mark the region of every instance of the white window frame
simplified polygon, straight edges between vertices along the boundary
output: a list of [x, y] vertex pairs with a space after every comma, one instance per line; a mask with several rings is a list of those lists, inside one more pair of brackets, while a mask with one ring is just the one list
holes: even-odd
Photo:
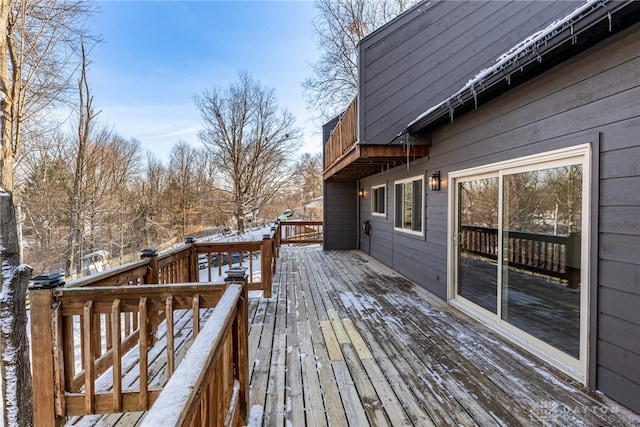
[[[394, 230], [400, 232], [418, 236], [423, 236], [424, 234], [425, 221], [424, 214], [425, 189], [424, 184], [425, 182], [424, 175], [415, 176], [394, 181], [394, 219], [393, 217]], [[420, 230], [414, 230], [396, 226], [399, 213], [397, 207], [398, 194], [397, 193], [397, 185], [402, 184], [402, 185], [415, 182], [416, 181], [421, 181], [421, 190], [419, 206], [420, 210], [419, 214], [421, 227]], [[403, 207], [401, 215], [404, 215], [404, 203]]]
[[[386, 182], [385, 184], [377, 185], [371, 187], [371, 215], [373, 216], [386, 217], [387, 211], [387, 206], [388, 194]], [[385, 189], [384, 190], [384, 194], [383, 207], [384, 211], [380, 212], [376, 211], [377, 208], [375, 195], [377, 190], [381, 188]]]
[[[591, 144], [584, 144], [576, 146], [552, 151], [449, 173], [448, 178], [448, 209], [449, 213], [448, 234], [447, 290], [449, 303], [465, 312], [527, 350], [549, 362], [586, 385], [588, 381], [590, 294], [590, 237], [591, 187]], [[580, 305], [580, 355], [577, 359], [509, 324], [501, 319], [499, 309], [497, 315], [485, 310], [460, 296], [456, 296], [457, 270], [458, 257], [456, 247], [457, 210], [456, 189], [458, 180], [476, 179], [479, 177], [491, 175], [499, 176], [501, 181], [505, 173], [515, 173], [522, 171], [545, 168], [565, 164], [578, 164], [582, 164], [583, 172], [582, 192], [583, 196], [582, 204], [581, 243], [581, 281], [582, 286]], [[499, 203], [502, 204], [502, 190]], [[502, 281], [499, 275], [498, 287]], [[498, 274], [502, 274], [499, 267]]]

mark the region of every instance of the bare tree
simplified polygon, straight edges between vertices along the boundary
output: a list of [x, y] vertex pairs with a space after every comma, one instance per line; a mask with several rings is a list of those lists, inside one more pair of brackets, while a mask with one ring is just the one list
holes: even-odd
[[[93, 110], [93, 98], [90, 94], [90, 87], [87, 78], [87, 74], [88, 60], [84, 43], [81, 39], [80, 45], [82, 62], [78, 84], [79, 107], [78, 112], [77, 143], [76, 160], [74, 174], [73, 187], [71, 195], [71, 201], [67, 250], [66, 276], [72, 276], [74, 267], [74, 259], [77, 246], [81, 237], [80, 222], [81, 214], [80, 210], [81, 206], [81, 194], [82, 190], [81, 185], [84, 178], [84, 173], [86, 158], [86, 148], [89, 138], [94, 118], [100, 113]], [[79, 258], [75, 263], [82, 263]]]
[[21, 193], [21, 201], [26, 220], [24, 234], [31, 244], [25, 246], [25, 257], [33, 267], [36, 274], [63, 271], [65, 263], [66, 239], [68, 228], [68, 201], [72, 180], [68, 136], [60, 132], [42, 133], [38, 139], [29, 142], [29, 155], [24, 158], [20, 168], [25, 180]]
[[231, 212], [235, 218], [239, 233], [243, 233], [245, 214], [257, 211], [279, 193], [289, 178], [288, 165], [288, 158], [299, 142], [301, 133], [299, 129], [294, 127], [295, 119], [287, 110], [279, 110], [274, 91], [263, 86], [246, 72], [241, 72], [237, 83], [232, 84], [226, 89], [217, 87], [195, 97], [195, 103], [201, 113], [204, 127], [199, 136], [205, 145], [211, 150], [213, 162], [221, 175], [222, 187], [229, 197], [225, 200], [231, 203]]
[[318, 118], [328, 120], [344, 110], [356, 94], [358, 83], [357, 45], [361, 39], [411, 6], [419, 2], [417, 0], [317, 0], [316, 4], [319, 14], [312, 24], [321, 56], [312, 68], [312, 74], [303, 83], [308, 102], [311, 110], [317, 112]]
[[196, 163], [197, 151], [185, 141], [179, 141], [172, 149], [170, 153], [168, 199], [171, 200], [171, 211], [173, 215], [171, 223], [173, 229], [176, 230], [176, 237], [181, 239], [186, 236], [195, 213], [197, 195], [195, 178], [196, 172]]
[[71, 63], [79, 36], [83, 31], [80, 18], [90, 9], [90, 3], [79, 0], [75, 2], [48, 0], [14, 1], [4, 0], [0, 2], [0, 104], [0, 184], [2, 212], [0, 218], [0, 256], [2, 263], [2, 297], [0, 301], [1, 330], [0, 345], [2, 362], [0, 366], [4, 380], [2, 385], [4, 425], [29, 426], [33, 423], [31, 378], [26, 329], [26, 314], [25, 299], [30, 270], [21, 264], [16, 217], [13, 203], [15, 161], [20, 151], [23, 124], [51, 106], [58, 100], [70, 80]]
[[156, 241], [165, 240], [169, 238], [169, 232], [163, 217], [163, 205], [166, 186], [167, 169], [160, 159], [156, 155], [147, 150], [147, 157], [142, 178], [138, 183], [138, 209], [140, 221], [140, 227], [143, 233], [143, 239], [144, 247], [151, 248]]

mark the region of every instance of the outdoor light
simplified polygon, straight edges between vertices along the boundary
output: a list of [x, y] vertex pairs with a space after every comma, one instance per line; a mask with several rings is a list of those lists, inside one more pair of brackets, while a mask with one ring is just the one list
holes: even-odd
[[364, 198], [365, 194], [365, 192], [364, 188], [361, 188], [358, 193], [360, 198]]
[[438, 171], [434, 173], [430, 177], [429, 181], [430, 189], [433, 191], [439, 191], [440, 189], [440, 172]]

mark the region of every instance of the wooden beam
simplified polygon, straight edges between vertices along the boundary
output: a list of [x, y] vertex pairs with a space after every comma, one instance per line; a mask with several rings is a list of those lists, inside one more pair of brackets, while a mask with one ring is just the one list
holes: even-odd
[[406, 163], [406, 158], [423, 157], [428, 155], [429, 146], [425, 145], [379, 145], [357, 144], [351, 150], [346, 153], [326, 169], [323, 174], [323, 179], [327, 180], [331, 178], [349, 178], [358, 179], [375, 173], [379, 170], [378, 166], [393, 162], [399, 165]]

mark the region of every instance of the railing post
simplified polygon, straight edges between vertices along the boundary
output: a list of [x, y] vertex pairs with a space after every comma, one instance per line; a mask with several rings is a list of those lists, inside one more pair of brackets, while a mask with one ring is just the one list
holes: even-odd
[[567, 255], [566, 266], [566, 270], [568, 278], [568, 288], [578, 288], [580, 281], [580, 268], [581, 264], [580, 260], [581, 252], [581, 233], [570, 233], [567, 239], [566, 250]]
[[195, 246], [196, 240], [194, 237], [187, 237], [185, 240], [185, 244], [190, 245], [189, 251], [188, 264], [188, 281], [192, 283], [195, 282], [199, 282], [198, 256], [198, 254]]
[[[147, 268], [147, 273], [144, 279], [144, 284], [159, 284], [158, 255], [156, 249], [145, 249], [141, 251], [141, 259], [149, 259], [149, 265]], [[140, 315], [140, 329], [142, 332], [142, 322], [148, 322], [147, 325], [148, 333], [147, 337], [150, 347], [155, 343], [155, 333], [160, 323], [160, 312], [151, 310], [148, 314], [148, 318], [143, 318]]]
[[[45, 276], [37, 276], [31, 280], [30, 292], [31, 337], [32, 345], [33, 423], [34, 427], [45, 426], [63, 426], [65, 421], [64, 412], [64, 396], [56, 396], [56, 392], [64, 388], [59, 383], [63, 376], [61, 374], [56, 380], [56, 358], [54, 354], [55, 348], [54, 325], [52, 316], [53, 298], [54, 289], [58, 286], [63, 285], [62, 274], [54, 274]], [[60, 410], [56, 411], [56, 399], [60, 399], [57, 406]]]
[[261, 261], [261, 278], [263, 293], [264, 298], [271, 298], [272, 294], [272, 256], [273, 258], [272, 249], [272, 242], [270, 234], [264, 234], [263, 237]]
[[148, 258], [150, 262], [144, 280], [144, 284], [158, 284], [159, 282], [158, 260], [157, 251], [154, 249], [143, 249], [141, 252], [141, 259], [146, 259]]
[[240, 387], [239, 394], [239, 411], [243, 426], [246, 424], [248, 415], [249, 395], [249, 360], [248, 335], [249, 331], [248, 318], [248, 278], [245, 267], [234, 267], [227, 270], [227, 275], [224, 280], [227, 285], [234, 283], [242, 284], [242, 292], [237, 305], [237, 312], [233, 327], [233, 363], [237, 371], [236, 374]]
[[273, 233], [274, 243], [274, 257], [277, 258], [279, 257], [279, 251], [281, 243], [281, 223], [278, 221], [275, 225], [271, 227], [271, 232]]

